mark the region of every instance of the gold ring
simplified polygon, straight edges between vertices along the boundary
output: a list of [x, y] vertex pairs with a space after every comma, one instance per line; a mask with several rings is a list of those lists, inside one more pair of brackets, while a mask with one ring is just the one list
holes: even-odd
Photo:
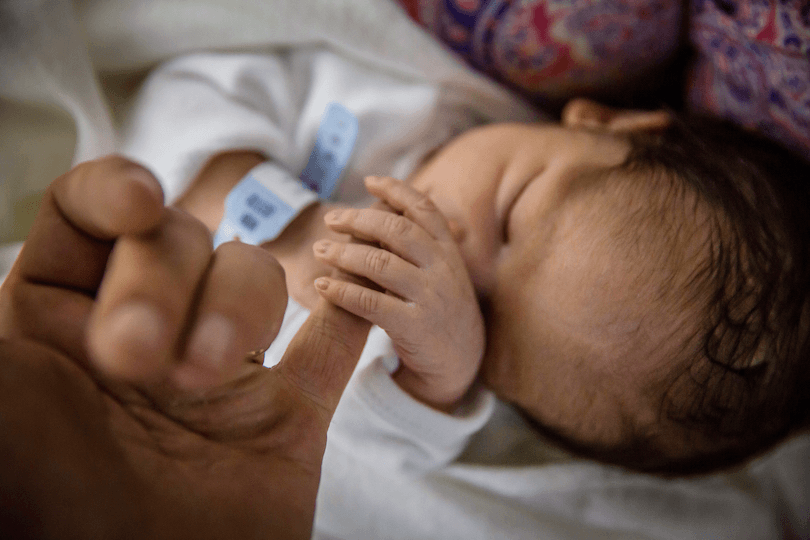
[[244, 356], [246, 360], [257, 364], [262, 365], [264, 360], [264, 353], [269, 349], [269, 345], [268, 347], [261, 348], [250, 351]]

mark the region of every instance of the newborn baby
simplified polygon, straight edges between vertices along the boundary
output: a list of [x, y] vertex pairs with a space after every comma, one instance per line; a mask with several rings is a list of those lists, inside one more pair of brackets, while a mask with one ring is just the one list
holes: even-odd
[[[805, 298], [789, 295], [794, 285], [806, 286], [806, 266], [792, 263], [807, 256], [791, 207], [802, 164], [756, 137], [716, 122], [673, 118], [665, 112], [617, 111], [580, 99], [567, 106], [561, 124], [496, 124], [467, 131], [436, 151], [404, 183], [388, 178], [367, 177], [366, 188], [383, 203], [366, 210], [316, 207], [297, 218], [286, 237], [266, 245], [288, 271], [291, 296], [311, 305], [313, 288], [328, 300], [384, 328], [393, 341], [401, 366], [391, 375], [401, 388], [431, 407], [451, 412], [461, 405], [476, 379], [521, 410], [534, 425], [574, 451], [637, 469], [672, 473], [701, 470], [734, 463], [768, 447], [806, 420], [799, 380], [806, 380], [808, 369], [797, 361], [807, 346]], [[180, 203], [215, 226], [221, 213], [228, 160], [246, 160], [240, 153], [218, 157], [213, 172], [204, 172]], [[321, 262], [366, 281], [330, 277]], [[317, 224], [323, 216], [330, 233]]]

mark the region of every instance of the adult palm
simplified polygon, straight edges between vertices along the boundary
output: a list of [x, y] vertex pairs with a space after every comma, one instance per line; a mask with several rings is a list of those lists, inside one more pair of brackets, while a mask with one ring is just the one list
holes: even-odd
[[147, 171], [115, 156], [78, 166], [52, 183], [20, 257], [0, 291], [0, 515], [0, 530], [5, 537], [100, 538], [136, 536], [140, 538], [307, 538], [310, 533], [328, 423], [364, 344], [369, 324], [324, 302], [318, 305], [278, 366], [269, 370], [246, 359], [245, 352], [270, 344], [279, 327], [287, 300], [282, 270], [263, 250], [236, 243], [211, 251], [209, 234], [189, 215], [163, 206], [159, 185]]

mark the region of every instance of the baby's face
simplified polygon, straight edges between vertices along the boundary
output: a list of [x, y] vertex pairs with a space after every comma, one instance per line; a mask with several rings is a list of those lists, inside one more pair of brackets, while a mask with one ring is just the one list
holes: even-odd
[[623, 423], [629, 413], [641, 423], [652, 422], [657, 412], [648, 394], [661, 374], [662, 342], [669, 338], [679, 321], [662, 321], [646, 315], [655, 308], [656, 293], [641, 276], [637, 261], [615, 256], [611, 248], [610, 227], [600, 225], [605, 212], [622, 212], [622, 208], [600, 208], [598, 193], [607, 169], [623, 163], [631, 147], [625, 135], [553, 124], [502, 124], [475, 129], [451, 141], [410, 178], [415, 188], [427, 194], [452, 223], [472, 280], [483, 302], [488, 327], [487, 348], [482, 369], [482, 380], [503, 399], [518, 405], [543, 425], [563, 435], [588, 444], [613, 444], [623, 438]]

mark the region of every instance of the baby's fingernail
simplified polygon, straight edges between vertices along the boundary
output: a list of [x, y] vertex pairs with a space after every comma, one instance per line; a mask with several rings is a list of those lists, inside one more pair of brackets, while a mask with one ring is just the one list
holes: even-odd
[[191, 337], [187, 350], [187, 356], [192, 362], [210, 367], [215, 370], [220, 370], [225, 362], [227, 353], [229, 349], [235, 333], [234, 325], [229, 318], [217, 313], [207, 315], [198, 325]]
[[91, 345], [98, 359], [106, 364], [108, 369], [114, 373], [130, 375], [150, 371], [153, 366], [149, 366], [148, 361], [158, 358], [164, 331], [162, 318], [152, 305], [142, 302], [132, 302], [118, 307], [102, 320]]
[[315, 280], [314, 284], [317, 289], [321, 290], [325, 290], [328, 288], [329, 284], [327, 279], [323, 278], [319, 278]]
[[342, 210], [331, 210], [325, 216], [327, 220], [332, 222], [337, 221], [339, 220], [342, 214]]
[[331, 244], [328, 240], [320, 240], [313, 245], [313, 248], [316, 253], [322, 255], [326, 254], [327, 251]]

